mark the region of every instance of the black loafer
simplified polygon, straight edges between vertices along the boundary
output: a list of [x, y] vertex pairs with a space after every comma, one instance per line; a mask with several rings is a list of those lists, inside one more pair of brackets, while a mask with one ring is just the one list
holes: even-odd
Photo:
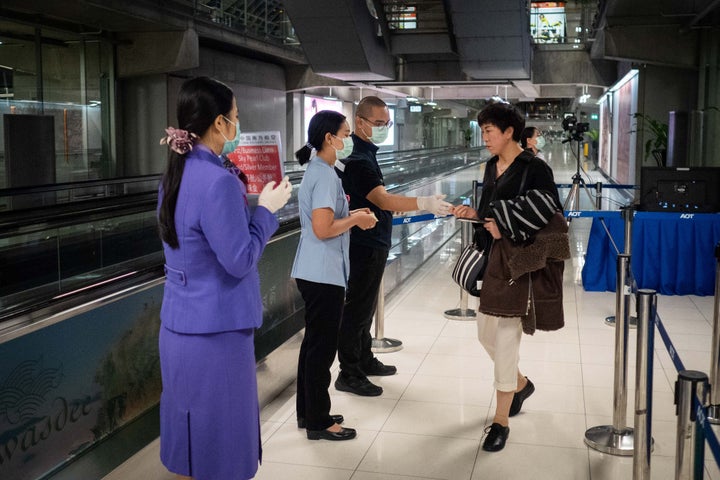
[[485, 451], [494, 452], [502, 450], [504, 447], [510, 431], [509, 427], [504, 427], [497, 423], [493, 423], [490, 427], [486, 428], [485, 432], [487, 436], [481, 448]]
[[[344, 421], [344, 417], [341, 415], [330, 415], [335, 424], [342, 424]], [[300, 417], [298, 419], [297, 417], [297, 422], [298, 428], [306, 428], [305, 422], [305, 418]]]
[[340, 431], [336, 432], [332, 432], [327, 430], [306, 430], [307, 438], [311, 440], [321, 440], [321, 439], [334, 441], [338, 441], [349, 440], [355, 438], [357, 434], [355, 429], [342, 427]]
[[339, 376], [335, 383], [335, 387], [337, 390], [351, 393], [362, 396], [380, 396], [383, 392], [383, 388], [373, 384], [367, 378], [361, 377], [347, 377]]
[[519, 413], [525, 400], [534, 393], [535, 389], [534, 384], [526, 377], [527, 381], [526, 386], [521, 390], [515, 393], [510, 407], [509, 416], [512, 417]]
[[397, 370], [396, 366], [389, 365], [385, 365], [380, 361], [376, 358], [374, 358], [369, 365], [362, 368], [362, 371], [368, 376], [390, 376], [396, 374]]

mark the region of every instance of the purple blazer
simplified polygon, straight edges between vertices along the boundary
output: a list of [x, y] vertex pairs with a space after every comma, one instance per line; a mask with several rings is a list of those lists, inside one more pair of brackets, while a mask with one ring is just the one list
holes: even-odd
[[223, 167], [221, 159], [204, 145], [198, 144], [187, 155], [175, 213], [175, 223], [180, 248], [172, 249], [163, 242], [166, 278], [161, 315], [162, 325], [174, 332], [196, 334], [211, 333], [259, 327], [262, 323], [262, 303], [257, 265], [266, 244], [279, 225], [275, 216], [262, 206], [251, 212], [247, 204], [245, 187], [239, 179]]

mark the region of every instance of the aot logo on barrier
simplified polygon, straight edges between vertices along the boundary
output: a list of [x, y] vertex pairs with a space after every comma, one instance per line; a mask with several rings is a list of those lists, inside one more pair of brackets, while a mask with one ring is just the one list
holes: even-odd
[[694, 216], [694, 214], [690, 213], [683, 213], [682, 215], [681, 213], [679, 218], [684, 219], [692, 219]]
[[581, 215], [581, 211], [570, 211], [567, 216], [570, 217], [580, 217]]

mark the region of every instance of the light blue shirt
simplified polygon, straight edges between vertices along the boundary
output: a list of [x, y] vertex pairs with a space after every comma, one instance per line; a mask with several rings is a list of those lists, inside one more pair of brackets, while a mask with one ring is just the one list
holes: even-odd
[[301, 229], [301, 235], [290, 277], [309, 281], [346, 287], [349, 273], [349, 230], [338, 236], [322, 240], [315, 235], [312, 226], [312, 210], [329, 207], [334, 213], [335, 220], [349, 216], [348, 202], [340, 180], [332, 167], [316, 155], [310, 161], [299, 188], [298, 198]]

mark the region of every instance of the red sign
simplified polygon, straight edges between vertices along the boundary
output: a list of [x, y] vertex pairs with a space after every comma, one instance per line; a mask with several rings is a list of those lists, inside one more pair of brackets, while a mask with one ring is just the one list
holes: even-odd
[[281, 151], [280, 132], [260, 132], [242, 133], [240, 143], [234, 151], [226, 156], [249, 178], [248, 194], [260, 194], [264, 185], [271, 181], [280, 182], [283, 177], [283, 163], [281, 159]]

